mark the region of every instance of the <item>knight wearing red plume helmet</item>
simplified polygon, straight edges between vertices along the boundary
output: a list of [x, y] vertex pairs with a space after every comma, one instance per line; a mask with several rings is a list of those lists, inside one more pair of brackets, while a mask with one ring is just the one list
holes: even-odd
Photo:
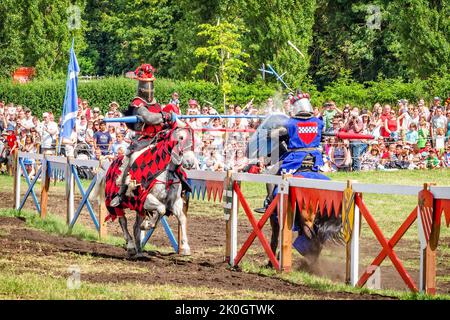
[[[180, 113], [178, 107], [172, 105], [168, 105], [163, 108], [156, 102], [154, 95], [154, 83], [155, 79], [154, 74], [155, 70], [153, 66], [149, 64], [142, 64], [134, 71], [134, 79], [138, 80], [137, 96], [133, 98], [127, 109], [124, 113], [125, 116], [137, 116], [140, 121], [136, 123], [127, 124], [128, 127], [135, 132], [135, 134], [122, 162], [120, 169], [121, 173], [116, 181], [120, 188], [117, 196], [112, 199], [110, 206], [117, 207], [122, 201], [127, 189], [126, 180], [131, 165], [130, 160], [133, 153], [140, 151], [159, 140], [159, 133], [171, 129], [182, 123], [176, 119], [176, 115]], [[180, 165], [181, 161], [177, 155], [171, 155], [171, 160], [169, 165], [169, 178], [173, 179], [170, 174], [174, 174]], [[173, 198], [169, 192], [169, 200]]]

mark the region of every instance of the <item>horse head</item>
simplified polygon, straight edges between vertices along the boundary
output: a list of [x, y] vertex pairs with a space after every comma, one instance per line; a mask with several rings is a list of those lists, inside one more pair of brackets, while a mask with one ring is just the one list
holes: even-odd
[[183, 168], [188, 170], [193, 169], [199, 169], [199, 164], [194, 152], [194, 139], [193, 130], [190, 128], [177, 128], [171, 136], [171, 139], [175, 139], [177, 143], [174, 151], [179, 155], [181, 159], [181, 163]]

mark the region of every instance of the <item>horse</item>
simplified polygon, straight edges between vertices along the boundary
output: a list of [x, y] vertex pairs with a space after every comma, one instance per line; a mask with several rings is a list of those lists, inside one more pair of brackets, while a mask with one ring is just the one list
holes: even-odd
[[[100, 169], [97, 175], [97, 181], [91, 195], [91, 199], [97, 199], [104, 202], [109, 213], [105, 221], [118, 219], [126, 242], [126, 250], [129, 257], [138, 258], [142, 256], [141, 239], [141, 229], [148, 229], [156, 226], [160, 218], [169, 213], [173, 213], [179, 222], [181, 234], [180, 255], [190, 256], [191, 252], [186, 231], [186, 216], [184, 210], [188, 200], [186, 196], [182, 191], [182, 187], [179, 178], [171, 182], [176, 187], [177, 193], [176, 200], [171, 208], [166, 207], [166, 199], [168, 194], [167, 177], [168, 171], [167, 167], [172, 152], [176, 152], [181, 158], [182, 169], [198, 169], [198, 162], [193, 151], [193, 136], [192, 129], [186, 128], [176, 128], [160, 134], [162, 138], [157, 142], [132, 155], [130, 161], [130, 173], [126, 180], [128, 187], [124, 201], [117, 207], [108, 206], [112, 198], [117, 192], [119, 188], [116, 182], [117, 178], [120, 173], [120, 167], [122, 163], [123, 157], [116, 158], [110, 165], [108, 169]], [[136, 211], [136, 218], [133, 228], [134, 241], [128, 229], [124, 208]], [[151, 223], [144, 218], [152, 215]], [[178, 174], [185, 174], [183, 170], [179, 169]]]
[[[302, 256], [304, 256], [309, 264], [313, 264], [318, 258], [324, 245], [328, 242], [339, 244], [343, 244], [341, 213], [336, 216], [333, 208], [324, 207], [322, 212], [320, 212], [319, 206], [306, 208], [304, 204], [301, 209], [297, 208], [294, 217], [294, 231], [298, 231], [298, 238], [294, 241], [293, 245]], [[287, 146], [289, 138], [285, 129], [284, 125], [288, 117], [282, 114], [274, 113], [265, 119], [265, 120], [258, 128], [257, 132], [250, 138], [249, 147], [249, 158], [254, 159], [262, 157], [267, 164], [272, 163], [273, 165], [266, 167], [265, 173], [270, 174], [279, 174], [283, 156], [287, 154], [288, 150]], [[272, 232], [270, 245], [272, 252], [276, 255], [278, 247], [280, 227], [276, 209], [270, 218], [270, 224]], [[299, 167], [294, 169], [292, 173], [294, 177], [302, 178], [330, 180], [320, 172], [316, 172]], [[276, 193], [275, 185], [267, 184], [267, 196], [265, 202], [264, 208], [254, 210], [259, 213], [263, 213], [274, 198]]]

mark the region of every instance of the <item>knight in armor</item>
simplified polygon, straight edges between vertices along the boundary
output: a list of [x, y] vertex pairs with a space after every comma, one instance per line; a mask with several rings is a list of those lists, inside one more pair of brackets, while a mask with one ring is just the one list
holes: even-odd
[[[320, 146], [324, 124], [320, 119], [313, 116], [313, 110], [308, 93], [297, 92], [297, 94], [291, 98], [291, 108], [293, 116], [285, 120], [279, 128], [270, 131], [271, 140], [280, 139], [280, 161], [273, 166], [268, 173], [273, 174], [291, 174], [295, 176], [301, 175], [306, 178], [316, 178], [317, 175], [322, 175], [318, 172], [320, 167], [323, 166], [323, 161]], [[274, 185], [267, 184], [267, 188], [268, 194], [264, 203], [264, 207], [254, 210], [259, 213], [264, 213], [266, 209], [274, 197]]]
[[[294, 176], [313, 179], [329, 180], [329, 178], [320, 173], [319, 169], [323, 164], [322, 152], [320, 147], [321, 143], [322, 133], [324, 126], [323, 121], [313, 115], [313, 110], [307, 93], [297, 92], [297, 94], [291, 98], [291, 108], [293, 116], [282, 118], [276, 121], [276, 117], [270, 117], [265, 121], [272, 123], [270, 133], [271, 140], [285, 141], [284, 151], [282, 148], [282, 141], [278, 146], [280, 157], [278, 162], [269, 169], [269, 174], [291, 174]], [[293, 245], [296, 250], [301, 254], [305, 256], [317, 256], [321, 249], [322, 245], [323, 234], [322, 230], [328, 230], [339, 233], [339, 220], [322, 221], [321, 215], [311, 226], [311, 222], [306, 223], [300, 221], [303, 219], [302, 215], [296, 215], [293, 230], [298, 231], [298, 236]], [[272, 228], [271, 247], [274, 254], [278, 244], [279, 229], [279, 224], [277, 214], [275, 213], [269, 218]], [[264, 213], [277, 193], [276, 185], [266, 184], [268, 193], [264, 203], [264, 207], [254, 211]], [[317, 237], [320, 228], [321, 236]], [[335, 223], [337, 227], [334, 228]]]
[[[160, 133], [178, 126], [183, 126], [183, 123], [177, 119], [176, 114], [179, 113], [179, 109], [169, 104], [162, 108], [156, 101], [154, 97], [154, 68], [149, 64], [144, 64], [135, 69], [135, 75], [138, 82], [137, 95], [131, 102], [124, 114], [126, 116], [137, 116], [140, 121], [136, 123], [127, 124], [128, 128], [134, 131], [135, 134], [124, 156], [120, 169], [121, 173], [117, 178], [116, 182], [120, 187], [118, 194], [112, 200], [110, 206], [117, 207], [122, 202], [128, 187], [126, 181], [132, 161], [133, 154], [141, 151], [149, 146], [158, 142]], [[181, 156], [176, 152], [172, 152], [168, 170], [168, 181], [175, 181], [177, 176], [182, 184], [184, 190], [190, 190], [189, 185], [182, 175], [177, 174], [179, 166], [181, 165]], [[176, 199], [177, 193], [175, 185], [171, 184], [168, 195], [166, 204], [167, 208], [172, 208], [173, 204]]]

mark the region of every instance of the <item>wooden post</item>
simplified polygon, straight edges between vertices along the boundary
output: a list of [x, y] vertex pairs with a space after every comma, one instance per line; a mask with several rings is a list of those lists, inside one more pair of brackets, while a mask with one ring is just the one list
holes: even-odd
[[[187, 222], [189, 203], [189, 197], [185, 194], [184, 193], [183, 200], [183, 211], [185, 215], [186, 219], [186, 232], [187, 234], [187, 230], [188, 220]], [[181, 226], [182, 225], [178, 224], [178, 254], [181, 254], [182, 240], [182, 231]]]
[[235, 261], [237, 254], [237, 233], [238, 217], [239, 205], [237, 193], [235, 192], [234, 185], [235, 182], [232, 179], [230, 182], [232, 195], [231, 212], [229, 224], [230, 224], [230, 238], [229, 242], [230, 250], [230, 264], [233, 268], [235, 265]]
[[[440, 224], [436, 220], [437, 213], [435, 209], [435, 202], [433, 198], [432, 205], [432, 219], [431, 232], [429, 237], [429, 241], [425, 249], [421, 249], [421, 258], [420, 287], [420, 291], [433, 295], [436, 293], [436, 251], [438, 243], [440, 230]], [[424, 183], [424, 191], [430, 191], [430, 186], [436, 183]], [[422, 209], [419, 206], [419, 211]], [[421, 200], [419, 198], [419, 205]], [[420, 217], [417, 218], [421, 219]]]
[[[98, 208], [99, 206], [99, 238], [101, 239], [105, 239], [107, 235], [107, 226], [105, 221], [107, 210], [104, 200], [102, 196], [100, 196], [99, 203]], [[104, 190], [99, 191], [102, 192], [104, 192]], [[142, 237], [142, 233], [141, 235], [141, 239], [143, 239]], [[145, 237], [145, 233], [144, 231], [144, 235]]]
[[42, 165], [41, 186], [41, 218], [44, 219], [46, 218], [48, 199], [48, 194], [50, 183], [50, 176], [48, 172], [48, 165], [47, 160], [45, 154], [42, 160]]
[[280, 246], [280, 272], [290, 272], [292, 267], [292, 232], [294, 214], [289, 200], [289, 183], [287, 182], [287, 178], [293, 175], [283, 175], [283, 180], [278, 186], [278, 192], [280, 196], [278, 206], [278, 213], [280, 229]]
[[75, 183], [75, 179], [72, 170], [72, 166], [69, 158], [65, 158], [67, 159], [66, 170], [66, 199], [67, 225], [70, 225], [74, 217], [74, 201]]
[[354, 267], [352, 264], [352, 238], [354, 227], [355, 203], [355, 199], [354, 194], [352, 188], [352, 182], [349, 180], [347, 180], [347, 187], [344, 191], [342, 205], [342, 225], [345, 243], [345, 251], [346, 255], [345, 262], [345, 283], [350, 285], [351, 281], [351, 276], [352, 266], [354, 270]]
[[359, 208], [356, 205], [354, 208], [354, 220], [352, 233], [351, 244], [350, 243], [351, 249], [351, 253], [350, 251], [351, 256], [350, 279], [350, 283], [352, 286], [356, 286], [359, 279], [359, 246], [360, 228], [361, 224]]
[[224, 193], [222, 199], [223, 204], [224, 208], [224, 216], [226, 223], [226, 237], [225, 252], [224, 261], [230, 264], [231, 241], [231, 221], [230, 216], [231, 218], [232, 200], [232, 183], [231, 185], [232, 171], [227, 169], [227, 175], [224, 182], [224, 189], [223, 187]]
[[13, 209], [18, 210], [20, 206], [21, 180], [21, 167], [19, 163], [19, 159], [18, 150], [16, 149], [13, 154], [12, 165], [12, 172], [14, 179], [14, 202]]

